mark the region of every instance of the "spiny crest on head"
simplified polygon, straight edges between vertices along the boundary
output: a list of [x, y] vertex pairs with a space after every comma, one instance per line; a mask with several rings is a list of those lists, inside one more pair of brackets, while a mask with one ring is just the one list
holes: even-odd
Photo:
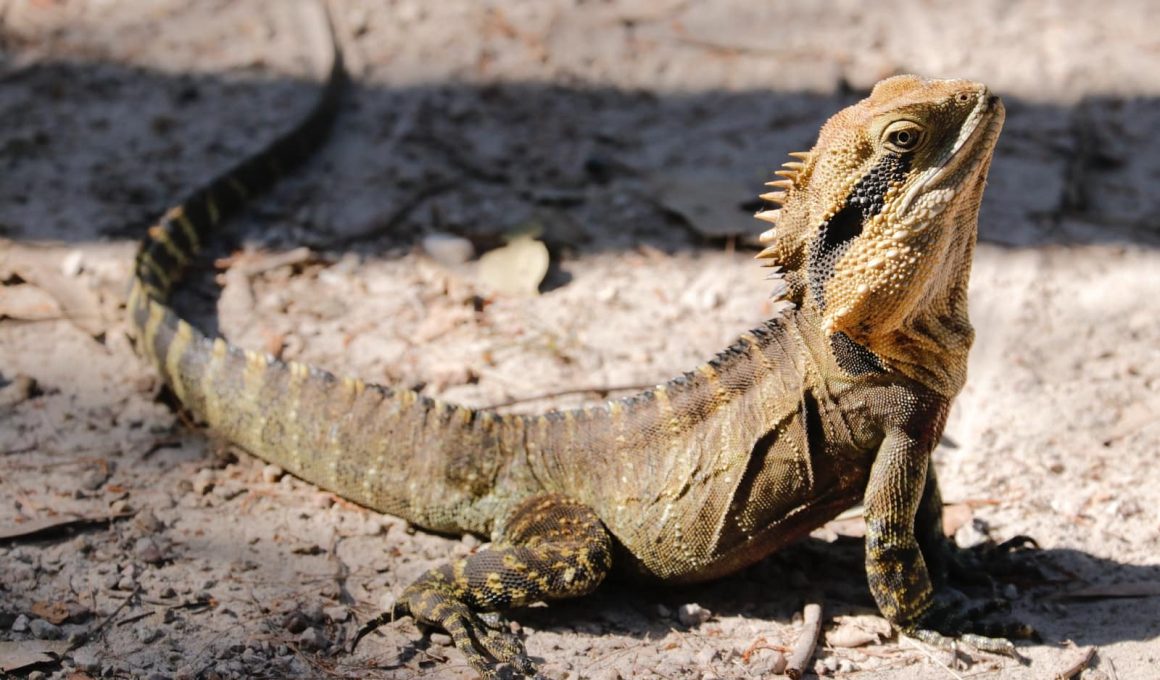
[[[812, 152], [792, 152], [788, 155], [798, 160], [785, 162], [775, 174], [783, 179], [766, 182], [766, 186], [776, 189], [760, 195], [761, 199], [779, 206], [784, 205], [793, 191], [802, 185], [802, 174], [812, 157]], [[780, 216], [780, 208], [759, 211], [754, 215], [758, 219], [776, 225]], [[759, 235], [759, 241], [764, 244], [772, 244], [776, 239], [776, 228], [771, 228]], [[765, 260], [774, 256], [773, 250], [768, 247], [756, 257]]]

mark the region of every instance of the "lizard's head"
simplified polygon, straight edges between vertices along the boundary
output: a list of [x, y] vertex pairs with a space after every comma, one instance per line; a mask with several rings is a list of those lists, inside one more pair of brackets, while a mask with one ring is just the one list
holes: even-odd
[[981, 84], [958, 80], [926, 80], [913, 76], [898, 76], [880, 82], [866, 99], [836, 114], [822, 128], [816, 146], [778, 173], [785, 179], [769, 183], [781, 190], [763, 195], [768, 200], [784, 204], [780, 210], [758, 213], [758, 217], [777, 224], [762, 237], [776, 242], [759, 256], [790, 269], [801, 294], [800, 303], [814, 307], [837, 353], [853, 351], [858, 355], [848, 363], [856, 369], [868, 369], [877, 361], [906, 363], [919, 348], [897, 346], [965, 342], [969, 348], [971, 332], [966, 316], [966, 286], [977, 230], [977, 214], [993, 148], [1005, 116], [1002, 103]]

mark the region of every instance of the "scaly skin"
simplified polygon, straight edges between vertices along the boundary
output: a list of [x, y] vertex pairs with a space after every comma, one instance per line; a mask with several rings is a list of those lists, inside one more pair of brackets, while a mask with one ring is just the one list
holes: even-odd
[[492, 547], [428, 572], [405, 590], [395, 609], [365, 626], [359, 637], [394, 615], [411, 614], [419, 623], [446, 629], [469, 662], [485, 677], [495, 677], [502, 662], [533, 673], [521, 642], [480, 615], [542, 600], [587, 594], [612, 572], [678, 585], [720, 577], [760, 560], [862, 500], [867, 511], [866, 572], [879, 609], [899, 629], [937, 643], [958, 635], [989, 649], [1010, 651], [1010, 642], [976, 636], [1026, 634], [1027, 628], [980, 621], [985, 612], [936, 589], [927, 565], [943, 565], [947, 548], [939, 531], [941, 506], [930, 460], [951, 402], [962, 386], [972, 333], [966, 310], [966, 292], [983, 184], [1003, 117], [1003, 106], [982, 85], [963, 81], [927, 81], [906, 75], [881, 82], [869, 98], [835, 115], [823, 128], [813, 151], [797, 154], [765, 199], [785, 205], [757, 216], [778, 225], [765, 236], [777, 242], [758, 256], [782, 266], [793, 308], [749, 332], [707, 364], [640, 395], [579, 410], [510, 417], [445, 404], [403, 389], [373, 385], [232, 347], [220, 338], [210, 339], [174, 314], [167, 300], [183, 269], [227, 214], [307, 155], [333, 119], [343, 69], [337, 55], [330, 83], [314, 112], [288, 135], [174, 207], [149, 231], [141, 247], [128, 306], [139, 349], [194, 415], [251, 453], [355, 502], [437, 531], [467, 531], [492, 537]]

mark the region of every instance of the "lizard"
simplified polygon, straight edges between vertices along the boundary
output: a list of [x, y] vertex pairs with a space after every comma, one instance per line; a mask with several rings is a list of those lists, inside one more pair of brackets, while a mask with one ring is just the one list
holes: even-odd
[[1010, 639], [1034, 635], [1030, 628], [994, 614], [999, 604], [968, 600], [946, 583], [960, 555], [941, 533], [941, 500], [931, 456], [953, 400], [963, 386], [973, 330], [968, 317], [967, 288], [984, 185], [1005, 114], [1001, 100], [980, 83], [896, 75], [877, 84], [867, 97], [826, 121], [811, 151], [793, 153], [762, 198], [778, 207], [756, 215], [773, 225], [757, 258], [777, 270], [788, 305], [706, 363], [640, 394], [578, 409], [518, 416], [446, 403], [402, 387], [374, 384], [233, 346], [222, 337], [209, 337], [179, 315], [169, 300], [184, 270], [227, 217], [303, 160], [320, 144], [336, 115], [344, 74], [337, 44], [330, 76], [314, 109], [287, 133], [174, 205], [148, 230], [137, 253], [127, 310], [136, 348], [190, 413], [231, 442], [305, 480], [360, 505], [438, 533], [468, 532], [491, 539], [490, 546], [428, 571], [404, 589], [394, 606], [362, 627], [354, 642], [387, 621], [409, 614], [423, 628], [442, 628], [481, 677], [496, 678], [505, 665], [527, 675], [536, 672], [521, 640], [497, 623], [498, 613], [532, 603], [589, 594], [610, 574], [679, 586], [727, 576], [773, 553], [861, 501], [866, 512], [865, 571], [876, 606], [898, 631], [938, 645], [963, 640], [990, 651], [1014, 653]]

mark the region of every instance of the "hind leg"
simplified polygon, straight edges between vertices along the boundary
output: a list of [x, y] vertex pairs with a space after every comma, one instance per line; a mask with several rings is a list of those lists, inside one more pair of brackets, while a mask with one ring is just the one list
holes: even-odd
[[356, 638], [356, 642], [376, 627], [400, 615], [410, 614], [419, 624], [444, 629], [470, 664], [485, 678], [498, 678], [498, 665], [506, 663], [525, 674], [534, 674], [534, 668], [519, 638], [509, 632], [499, 619], [487, 621], [481, 614], [527, 605], [538, 601], [580, 596], [592, 592], [610, 571], [613, 539], [590, 508], [563, 495], [548, 494], [527, 498], [512, 511], [498, 539], [490, 548], [427, 572], [404, 590], [397, 607], [365, 625]]

